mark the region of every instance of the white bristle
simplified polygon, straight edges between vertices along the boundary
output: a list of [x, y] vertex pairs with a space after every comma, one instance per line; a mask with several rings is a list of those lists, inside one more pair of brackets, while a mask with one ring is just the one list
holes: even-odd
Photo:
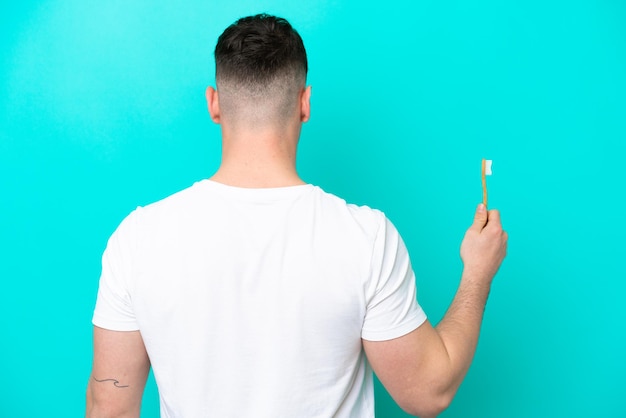
[[485, 160], [485, 175], [492, 175], [492, 160]]

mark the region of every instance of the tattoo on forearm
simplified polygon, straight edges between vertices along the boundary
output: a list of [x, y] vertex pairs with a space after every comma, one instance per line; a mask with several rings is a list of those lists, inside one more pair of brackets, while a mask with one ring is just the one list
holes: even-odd
[[95, 381], [100, 383], [109, 381], [113, 382], [113, 385], [118, 388], [126, 388], [130, 386], [128, 385], [120, 385], [120, 383], [118, 380], [114, 379], [104, 379], [100, 380], [93, 377], [93, 378]]

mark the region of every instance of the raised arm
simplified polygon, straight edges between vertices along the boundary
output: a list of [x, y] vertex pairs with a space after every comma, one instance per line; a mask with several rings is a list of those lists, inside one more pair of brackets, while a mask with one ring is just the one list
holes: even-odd
[[484, 311], [492, 280], [506, 254], [507, 234], [502, 229], [499, 212], [494, 210], [488, 211], [481, 204], [477, 209], [473, 224], [467, 231], [461, 247], [461, 255], [464, 267], [457, 293], [445, 316], [435, 329], [428, 321], [412, 332], [397, 339], [376, 342], [363, 340], [364, 349], [375, 373], [393, 398], [406, 412], [423, 417], [435, 417], [449, 405], [470, 366], [476, 348]]
[[138, 418], [140, 414], [141, 401], [150, 366], [143, 340], [139, 331], [112, 331], [94, 326], [94, 355], [92, 373], [88, 382], [86, 418]]

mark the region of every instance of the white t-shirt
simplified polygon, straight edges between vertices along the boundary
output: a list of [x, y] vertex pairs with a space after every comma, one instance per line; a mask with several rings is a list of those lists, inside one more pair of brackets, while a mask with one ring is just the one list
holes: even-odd
[[405, 245], [393, 226], [380, 211], [353, 205], [312, 185], [267, 189], [243, 189], [205, 180], [163, 200], [132, 212], [111, 236], [103, 257], [103, 268], [93, 322], [95, 326], [118, 331], [140, 330], [148, 353], [159, 390], [162, 418], [226, 417], [352, 417], [374, 417], [373, 376], [362, 348], [361, 338], [374, 341], [397, 338], [419, 327], [427, 319], [416, 300], [415, 280]]

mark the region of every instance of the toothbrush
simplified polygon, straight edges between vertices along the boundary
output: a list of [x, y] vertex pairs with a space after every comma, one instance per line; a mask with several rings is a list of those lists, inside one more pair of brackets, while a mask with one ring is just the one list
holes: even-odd
[[486, 177], [492, 175], [492, 160], [482, 159], [482, 165], [481, 163], [482, 173], [482, 179], [483, 199], [483, 203], [486, 209], [488, 202], [488, 197]]

